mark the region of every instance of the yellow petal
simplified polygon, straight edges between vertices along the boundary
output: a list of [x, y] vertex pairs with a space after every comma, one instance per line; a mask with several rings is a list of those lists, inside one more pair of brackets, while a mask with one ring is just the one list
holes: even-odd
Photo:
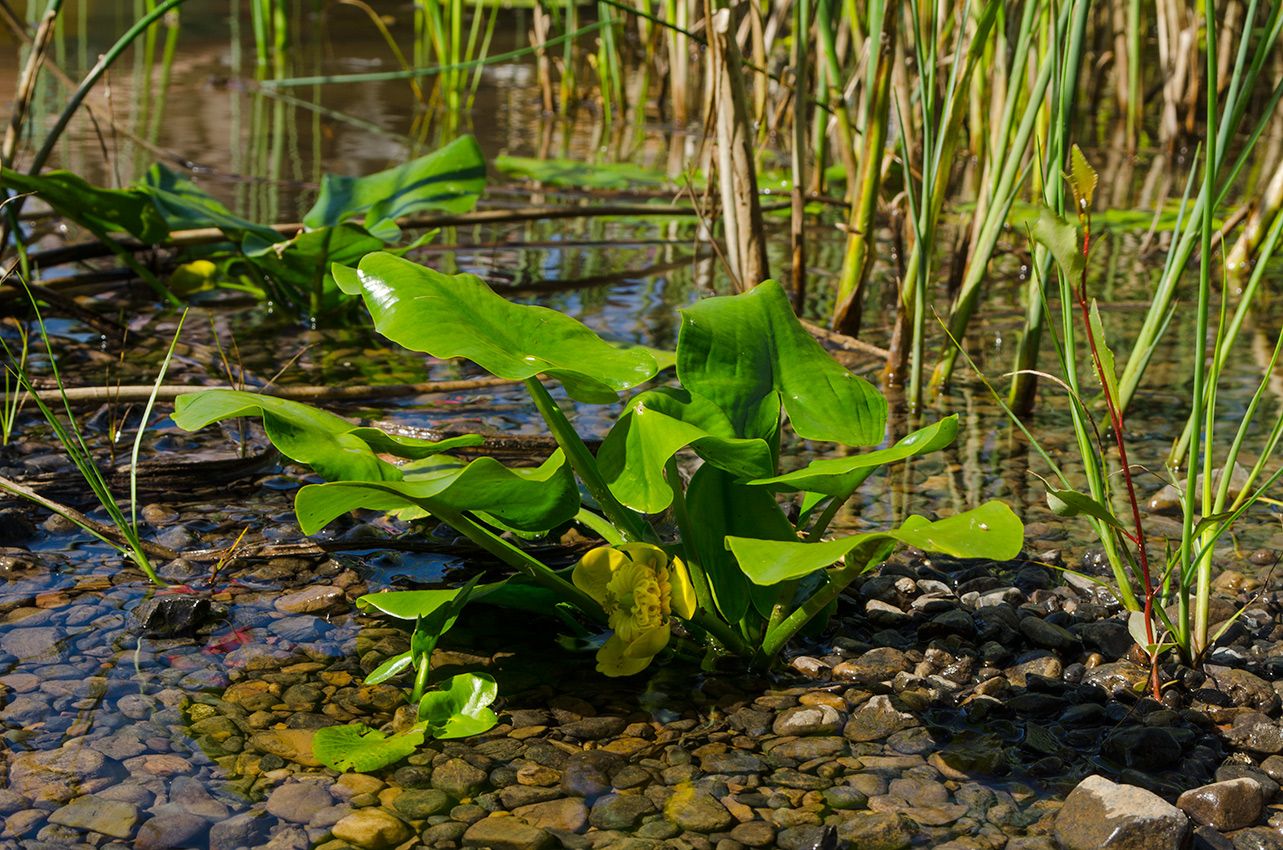
[[635, 563], [645, 565], [657, 570], [668, 564], [668, 558], [664, 551], [655, 545], [644, 543], [627, 543], [616, 545], [616, 549], [624, 553]]
[[652, 657], [665, 647], [670, 636], [670, 627], [665, 624], [640, 632], [636, 638], [624, 648], [623, 653], [626, 657], [634, 658], [639, 657]]
[[599, 603], [604, 605], [608, 597], [607, 586], [615, 571], [629, 562], [627, 556], [610, 547], [598, 547], [586, 553], [572, 571], [572, 582]]
[[605, 675], [615, 677], [632, 675], [642, 671], [648, 666], [654, 656], [634, 657], [625, 655], [625, 645], [613, 634], [597, 652], [597, 670]]
[[681, 559], [674, 557], [670, 564], [671, 608], [673, 614], [683, 619], [688, 619], [693, 616], [696, 609], [696, 603], [693, 585], [690, 579], [688, 568]]

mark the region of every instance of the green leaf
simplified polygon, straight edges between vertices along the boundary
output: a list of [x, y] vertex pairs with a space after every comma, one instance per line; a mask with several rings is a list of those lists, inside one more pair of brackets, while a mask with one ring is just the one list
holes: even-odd
[[224, 205], [189, 179], [158, 163], [152, 166], [135, 189], [151, 197], [172, 231], [212, 227], [218, 228], [233, 242], [239, 243], [252, 233], [264, 243], [284, 242], [286, 238], [272, 228], [257, 224], [234, 214]]
[[554, 310], [538, 306], [514, 304], [493, 292], [474, 274], [446, 275], [385, 253], [366, 255], [355, 272], [335, 266], [334, 273], [339, 286], [346, 292], [361, 292], [379, 333], [408, 348], [440, 358], [465, 357], [496, 376], [521, 380], [543, 373], [562, 382], [571, 398], [587, 403], [610, 403], [618, 400], [617, 392], [647, 380], [657, 372], [656, 360], [643, 349], [620, 350], [608, 344], [584, 325]]
[[[952, 443], [958, 431], [957, 415], [955, 414], [906, 436], [892, 447], [855, 456], [815, 461], [804, 468], [787, 474], [766, 478], [757, 478], [741, 482], [747, 485], [765, 487], [773, 492], [807, 491], [811, 493], [839, 497], [848, 496], [879, 466], [938, 450]], [[812, 507], [817, 499], [813, 496], [808, 499]]]
[[690, 531], [692, 539], [683, 541], [687, 554], [702, 567], [708, 578], [716, 607], [727, 622], [736, 623], [746, 614], [753, 592], [739, 563], [726, 548], [727, 535], [762, 538], [772, 541], [796, 540], [796, 532], [771, 493], [761, 488], [751, 488], [735, 482], [735, 476], [706, 463], [694, 473], [687, 487], [686, 503], [689, 514], [693, 519]]
[[884, 439], [888, 403], [875, 387], [839, 366], [797, 321], [783, 287], [769, 280], [742, 295], [708, 298], [684, 310], [677, 348], [677, 374], [684, 387], [718, 405], [732, 423], [735, 437], [773, 440], [781, 401], [794, 429], [801, 437], [862, 446], [875, 445]]
[[443, 739], [464, 737], [485, 732], [497, 724], [497, 718], [489, 706], [497, 696], [497, 686], [493, 678], [485, 674], [466, 673], [451, 677], [440, 682], [436, 690], [425, 693], [419, 705], [419, 719], [426, 724], [428, 731], [433, 737]]
[[330, 174], [323, 175], [321, 190], [315, 204], [302, 221], [310, 229], [335, 226], [360, 213], [365, 212], [364, 226], [371, 234], [388, 242], [396, 241], [401, 235], [394, 219], [426, 210], [439, 210], [450, 213], [463, 213], [472, 209], [484, 188], [486, 173], [484, 158], [476, 141], [470, 136], [464, 136], [436, 151], [395, 168], [363, 177], [349, 177]]
[[350, 769], [360, 772], [372, 772], [392, 764], [414, 753], [425, 740], [425, 730], [416, 727], [401, 733], [389, 735], [359, 723], [343, 726], [323, 727], [315, 731], [312, 744], [314, 756], [325, 765], [342, 773]]
[[1088, 495], [1076, 491], [1068, 490], [1047, 489], [1047, 500], [1049, 508], [1058, 516], [1071, 517], [1085, 514], [1120, 529], [1125, 529], [1124, 525], [1119, 521], [1109, 508]]
[[632, 163], [605, 163], [595, 164], [569, 159], [541, 159], [500, 155], [493, 160], [493, 164], [499, 170], [514, 177], [535, 180], [554, 186], [578, 188], [623, 190], [640, 186], [659, 187], [668, 183], [666, 175], [658, 170], [645, 169]]
[[75, 221], [87, 223], [106, 232], [125, 232], [144, 242], [155, 244], [165, 241], [169, 237], [170, 228], [151, 197], [136, 189], [115, 190], [98, 187], [70, 172], [58, 170], [38, 175], [29, 175], [0, 167], [0, 186], [17, 192], [34, 194], [61, 214]]
[[679, 450], [689, 444], [706, 462], [739, 476], [756, 476], [770, 473], [774, 469], [771, 448], [763, 439], [744, 440], [735, 438], [733, 427], [722, 410], [708, 400], [682, 389], [666, 388], [641, 393], [631, 401], [607, 436], [597, 455], [598, 466], [611, 491], [625, 505], [641, 512], [656, 513], [668, 507], [672, 500], [672, 491], [663, 474], [665, 463]]
[[1074, 144], [1071, 149], [1069, 183], [1077, 208], [1077, 214], [1082, 215], [1088, 213], [1092, 204], [1094, 191], [1098, 183], [1098, 174], [1087, 161], [1085, 156], [1078, 145]]
[[479, 573], [459, 588], [447, 589], [400, 591], [390, 591], [364, 595], [357, 599], [357, 606], [363, 609], [373, 608], [400, 619], [415, 620], [422, 618], [437, 619], [440, 612], [446, 612], [440, 621], [438, 634], [444, 634], [452, 625], [469, 598], [479, 598], [503, 582], [483, 586], [483, 592], [475, 593], [480, 577]]
[[182, 429], [193, 431], [219, 420], [250, 416], [261, 416], [267, 436], [281, 453], [295, 461], [306, 464], [327, 480], [398, 480], [402, 475], [396, 467], [377, 457], [368, 443], [351, 433], [357, 426], [331, 413], [296, 402], [248, 392], [218, 389], [178, 396], [171, 419]]
[[1074, 225], [1044, 205], [1040, 210], [1039, 218], [1032, 228], [1032, 234], [1037, 241], [1047, 247], [1059, 265], [1067, 280], [1076, 283], [1081, 279], [1085, 266], [1085, 260], [1081, 253], [1078, 230]]
[[726, 543], [750, 579], [758, 585], [769, 585], [792, 579], [797, 579], [834, 564], [853, 552], [873, 552], [890, 540], [955, 557], [1009, 560], [1019, 554], [1023, 543], [1023, 525], [1007, 506], [997, 501], [991, 501], [975, 509], [931, 523], [919, 516], [910, 516], [901, 528], [883, 532], [854, 534], [840, 539], [813, 543], [767, 540], [728, 536]]
[[365, 685], [376, 685], [388, 680], [413, 665], [412, 653], [408, 651], [399, 654], [388, 659], [376, 667], [365, 679]]
[[307, 535], [316, 532], [336, 517], [355, 509], [393, 510], [409, 506], [418, 506], [433, 514], [485, 511], [494, 515], [510, 526], [527, 531], [546, 530], [573, 518], [580, 507], [579, 495], [574, 476], [561, 451], [557, 451], [538, 468], [509, 470], [493, 458], [480, 458], [462, 467], [444, 467], [402, 481], [344, 481], [302, 487], [296, 496], [295, 511], [301, 527]]
[[1095, 350], [1100, 359], [1100, 367], [1103, 374], [1109, 396], [1115, 403], [1120, 399], [1120, 395], [1114, 355], [1108, 344], [1103, 324], [1096, 299], [1092, 298], [1090, 306], [1089, 321], [1095, 345]]
[[301, 232], [287, 240], [268, 241], [251, 232], [242, 243], [243, 253], [270, 278], [287, 286], [294, 298], [301, 298], [311, 293], [316, 281], [322, 281], [322, 290], [329, 294], [329, 307], [337, 302], [339, 293], [330, 276], [330, 269], [333, 263], [345, 264], [355, 263], [368, 254], [385, 248], [385, 241], [355, 224], [347, 223], [336, 226]]

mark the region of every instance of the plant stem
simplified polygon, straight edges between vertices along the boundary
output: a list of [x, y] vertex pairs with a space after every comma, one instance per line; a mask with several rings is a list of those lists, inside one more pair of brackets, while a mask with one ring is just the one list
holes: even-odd
[[626, 507], [616, 499], [601, 475], [594, 457], [567, 419], [557, 404], [537, 377], [529, 377], [524, 382], [537, 408], [560, 447], [564, 450], [571, 465], [594, 499], [627, 542], [655, 542], [655, 535], [636, 512]]

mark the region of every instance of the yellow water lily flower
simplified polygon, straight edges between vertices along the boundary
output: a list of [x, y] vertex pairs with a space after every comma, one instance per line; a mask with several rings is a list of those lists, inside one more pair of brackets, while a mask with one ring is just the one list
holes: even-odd
[[594, 549], [585, 554], [572, 572], [572, 581], [601, 605], [614, 632], [597, 653], [598, 670], [608, 676], [624, 676], [639, 673], [666, 644], [670, 635], [671, 615], [689, 619], [695, 611], [694, 591], [685, 565], [680, 558], [669, 558], [660, 548], [650, 544], [634, 543]]

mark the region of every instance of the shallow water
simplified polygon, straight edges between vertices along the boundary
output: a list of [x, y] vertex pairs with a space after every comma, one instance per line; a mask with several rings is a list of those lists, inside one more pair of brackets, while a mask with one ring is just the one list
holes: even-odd
[[[0, 553], [0, 679], [10, 788], [20, 761], [41, 817], [90, 790], [158, 815], [179, 804], [216, 823], [263, 809], [262, 798], [286, 776], [314, 773], [282, 757], [255, 761], [246, 740], [274, 725], [307, 730], [365, 670], [367, 653], [399, 646], [405, 633], [337, 602], [316, 611], [280, 610], [284, 591], [337, 586], [343, 599], [406, 581], [456, 581], [472, 567], [455, 554], [405, 554], [367, 541], [402, 530], [396, 522], [370, 521], [346, 550], [330, 557], [230, 564], [207, 586], [211, 563], [173, 567], [174, 575], [216, 606], [196, 635], [149, 635], [136, 621], [140, 605], [159, 596], [136, 577], [122, 575], [118, 556], [55, 523], [19, 545], [39, 554], [39, 564], [19, 550]], [[200, 184], [243, 214], [295, 221], [308, 206], [321, 173], [367, 174], [430, 148], [410, 139], [416, 109], [407, 84], [387, 82], [292, 89], [292, 97], [317, 100], [327, 113], [259, 94], [243, 4], [232, 2], [183, 9], [181, 43], [163, 100], [147, 99], [140, 75], [115, 74], [110, 99], [93, 105], [156, 146], [198, 166]], [[610, 338], [671, 349], [679, 326], [675, 311], [729, 285], [689, 222], [591, 219], [458, 229], [416, 256], [437, 268], [475, 272], [515, 298], [564, 310]], [[914, 513], [942, 517], [995, 497], [1007, 501], [1031, 528], [1030, 552], [1060, 549], [1071, 565], [1095, 544], [1084, 521], [1060, 521], [1046, 509], [1039, 480], [1045, 465], [974, 377], [965, 376], [917, 416], [899, 415], [898, 430], [958, 412], [964, 431], [949, 450], [873, 476], [835, 521], [840, 530], [879, 527]], [[386, 349], [369, 329], [309, 326], [272, 308], [225, 299], [201, 306], [188, 320], [182, 341], [205, 347], [180, 359], [171, 381], [208, 375], [216, 340], [252, 374], [287, 384], [399, 383], [480, 376], [473, 367]], [[698, 135], [652, 124], [617, 124], [607, 133], [587, 109], [570, 125], [541, 117], [528, 63], [486, 70], [471, 125], [488, 157], [551, 155], [601, 162], [627, 161], [659, 169], [694, 154]], [[295, 538], [290, 496], [307, 474], [285, 467], [216, 492], [153, 491], [144, 499], [177, 514], [152, 530], [186, 549], [229, 546], [247, 526], [246, 543]], [[73, 322], [54, 324], [70, 384], [145, 383], [152, 379], [178, 317], [150, 306], [145, 294], [107, 291], [93, 306], [127, 319], [134, 337], [124, 360], [96, 331]], [[542, 433], [523, 391], [516, 387], [332, 408], [401, 424], [520, 434]], [[1129, 419], [1129, 447], [1134, 461], [1156, 471], [1185, 417], [1192, 317], [1180, 311]], [[519, 711], [563, 697], [535, 686], [565, 676], [565, 692], [602, 687], [599, 680], [577, 680], [576, 656], [497, 639], [482, 626], [452, 635], [446, 661], [511, 665], [501, 690]], [[655, 722], [715, 716], [720, 696], [747, 692], [749, 701], [808, 686], [799, 676], [737, 687], [705, 682], [687, 701], [693, 668], [673, 666], [646, 683], [616, 684], [594, 697], [603, 716], [648, 711]], [[392, 67], [380, 38], [353, 9], [335, 6], [325, 22], [298, 15], [299, 42], [286, 74], [354, 72]], [[976, 363], [993, 378], [1006, 370], [1019, 329], [1026, 243], [1013, 235], [995, 270], [968, 344]], [[1161, 255], [1136, 259], [1139, 232], [1116, 233], [1095, 257], [1111, 340], [1124, 341], [1136, 330]], [[138, 177], [156, 157], [119, 135], [104, 145], [88, 122], [78, 121], [57, 160], [101, 184]], [[75, 73], [133, 16], [128, 4], [78, 2], [57, 61]], [[1221, 395], [1217, 421], [1234, 426], [1261, 373], [1260, 349], [1272, 346], [1279, 322], [1276, 304], [1256, 316], [1255, 345], [1234, 363]], [[1222, 565], [1251, 570], [1249, 552], [1283, 549], [1277, 506], [1257, 507], [1217, 557]], [[1026, 424], [1059, 463], [1074, 467], [1066, 398], [1044, 382], [1040, 406]], [[815, 269], [805, 317], [821, 322], [829, 306], [825, 286], [840, 260], [840, 235], [824, 216], [812, 231], [809, 265]], [[163, 419], [152, 423], [145, 457], [229, 448], [218, 428], [187, 436]], [[490, 204], [578, 202], [582, 195], [532, 187], [492, 171]], [[1039, 798], [1053, 799], [1081, 766], [1060, 776], [995, 778], [987, 784], [1012, 793], [1029, 813]], [[965, 749], [971, 736], [995, 735], [979, 749], [1019, 745], [1025, 731], [993, 722], [970, 727], [951, 714], [933, 719]], [[259, 719], [227, 709], [229, 685], [251, 681], [278, 685]], [[588, 436], [602, 436], [619, 407], [574, 407], [574, 420]], [[1153, 156], [1144, 157], [1112, 183], [1118, 198], [1137, 200]], [[503, 17], [494, 51], [507, 50], [525, 29], [516, 12]], [[833, 448], [790, 439], [786, 463], [797, 466]], [[73, 750], [89, 754], [62, 773], [34, 756]], [[772, 263], [782, 270], [787, 240], [783, 219], [772, 219]], [[47, 80], [36, 112], [47, 124], [60, 103], [60, 92]], [[871, 308], [869, 341], [885, 345], [890, 313]], [[872, 297], [885, 309], [893, 270], [881, 264]], [[31, 443], [0, 450], [1, 466], [22, 468]], [[281, 840], [305, 846], [325, 830], [307, 822]], [[21, 839], [74, 845], [79, 833], [49, 831]], [[28, 410], [18, 429], [35, 440], [47, 434]], [[380, 720], [397, 701], [390, 690], [380, 692]], [[125, 776], [141, 778], [130, 792], [110, 791]], [[856, 370], [877, 381], [879, 365], [870, 361]], [[1145, 494], [1162, 485], [1153, 474], [1141, 480]], [[52, 278], [75, 270], [45, 269]]]

